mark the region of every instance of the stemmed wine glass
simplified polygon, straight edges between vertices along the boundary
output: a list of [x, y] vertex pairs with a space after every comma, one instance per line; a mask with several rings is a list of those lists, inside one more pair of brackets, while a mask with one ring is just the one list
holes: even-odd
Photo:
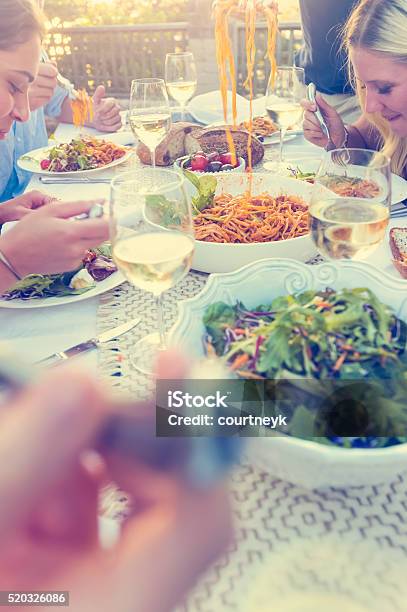
[[129, 282], [138, 288], [152, 293], [156, 297], [158, 324], [158, 333], [148, 335], [134, 346], [134, 353], [129, 361], [137, 370], [145, 374], [152, 374], [157, 351], [165, 349], [165, 334], [163, 322], [162, 294], [180, 281], [190, 270], [194, 248], [194, 232], [191, 205], [184, 188], [184, 178], [179, 173], [169, 170], [146, 168], [121, 174], [111, 182], [110, 220], [113, 260]]
[[[270, 118], [278, 127], [280, 131], [279, 160], [278, 169], [281, 170], [283, 155], [283, 144], [286, 132], [289, 128], [294, 126], [302, 117], [302, 109], [300, 102], [304, 95], [304, 90], [305, 78], [303, 69], [291, 66], [278, 66], [275, 76], [271, 73], [266, 93], [266, 110]], [[268, 164], [264, 164], [264, 168], [274, 170], [276, 166]]]
[[148, 79], [136, 79], [132, 81], [131, 89], [129, 115], [129, 121], [132, 131], [139, 140], [147, 146], [151, 154], [152, 163], [153, 169], [155, 166], [155, 152], [157, 147], [163, 140], [171, 127], [171, 112], [164, 79], [150, 78]]
[[195, 93], [197, 85], [197, 72], [194, 57], [191, 52], [184, 52], [180, 53], [167, 53], [165, 63], [165, 81], [169, 95], [181, 106], [181, 120], [184, 120], [186, 105]]
[[337, 149], [326, 153], [317, 172], [309, 209], [309, 217], [311, 237], [317, 248], [323, 256], [333, 259], [363, 259], [369, 256], [383, 240], [389, 220], [391, 200], [391, 181], [390, 160], [380, 152], [362, 149]]

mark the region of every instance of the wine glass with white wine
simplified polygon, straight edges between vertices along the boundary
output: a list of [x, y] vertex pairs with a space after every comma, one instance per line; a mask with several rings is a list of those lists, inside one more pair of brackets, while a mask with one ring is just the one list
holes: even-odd
[[167, 53], [165, 63], [165, 81], [169, 95], [181, 106], [181, 120], [184, 120], [186, 105], [195, 93], [197, 85], [197, 72], [194, 57], [191, 52], [182, 52], [178, 53]]
[[134, 353], [129, 360], [138, 371], [152, 375], [157, 351], [166, 349], [162, 299], [163, 292], [171, 288], [186, 276], [190, 269], [194, 250], [194, 232], [191, 205], [184, 188], [184, 177], [171, 170], [144, 168], [121, 174], [111, 182], [110, 221], [113, 259], [128, 281], [139, 289], [152, 293], [156, 299], [158, 326], [158, 332], [147, 336], [134, 345]]
[[337, 149], [326, 153], [316, 174], [309, 210], [309, 220], [311, 237], [321, 255], [330, 259], [364, 259], [372, 253], [384, 239], [389, 220], [391, 200], [391, 181], [390, 160], [380, 152], [363, 149]]
[[171, 112], [165, 83], [163, 79], [153, 78], [147, 79], [136, 79], [132, 81], [131, 89], [129, 113], [129, 122], [132, 130], [135, 135], [141, 142], [147, 146], [150, 151], [153, 169], [155, 166], [155, 154], [157, 146], [162, 142], [169, 131], [171, 127]]
[[[278, 170], [281, 170], [283, 155], [283, 145], [285, 136], [288, 129], [292, 128], [300, 121], [303, 111], [300, 104], [301, 100], [304, 96], [304, 91], [305, 77], [303, 69], [291, 66], [279, 66], [275, 74], [271, 73], [266, 93], [266, 111], [270, 118], [279, 129], [280, 137], [278, 165]], [[265, 169], [276, 170], [275, 164], [264, 164]]]

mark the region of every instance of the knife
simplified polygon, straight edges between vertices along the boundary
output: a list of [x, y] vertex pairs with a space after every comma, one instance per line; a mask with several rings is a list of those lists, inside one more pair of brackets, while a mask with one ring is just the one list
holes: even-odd
[[134, 328], [140, 323], [140, 319], [136, 318], [129, 321], [112, 329], [102, 333], [99, 337], [91, 339], [49, 356], [37, 362], [38, 365], [47, 366], [56, 365], [63, 362], [72, 357], [74, 357], [88, 351], [98, 347], [101, 344], [105, 343], [126, 333]]
[[73, 184], [77, 183], [81, 184], [107, 183], [108, 184], [112, 181], [113, 177], [109, 178], [104, 178], [74, 177], [58, 177], [40, 176], [39, 181], [44, 184]]

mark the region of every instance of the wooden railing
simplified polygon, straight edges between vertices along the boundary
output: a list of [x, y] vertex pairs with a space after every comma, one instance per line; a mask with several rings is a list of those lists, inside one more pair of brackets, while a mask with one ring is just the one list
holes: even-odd
[[[51, 31], [48, 36], [47, 47], [50, 58], [56, 60], [61, 73], [74, 82], [77, 87], [85, 87], [91, 92], [98, 83], [103, 83], [108, 87], [111, 94], [125, 99], [128, 95], [131, 79], [139, 77], [162, 76], [165, 53], [188, 49], [189, 44], [196, 49], [202, 38], [202, 44], [208, 41], [208, 37], [213, 37], [213, 27], [209, 23], [199, 29], [196, 24], [180, 22], [154, 24], [59, 28]], [[277, 58], [279, 63], [292, 64], [294, 52], [301, 42], [301, 34], [300, 25], [296, 23], [281, 23], [278, 41]], [[256, 95], [263, 93], [267, 81], [266, 40], [266, 25], [259, 24], [256, 35], [257, 39], [257, 54], [255, 84]], [[233, 40], [238, 69], [238, 90], [244, 95], [243, 83], [246, 77], [243, 25], [237, 21], [233, 28]], [[217, 82], [217, 71], [214, 53], [205, 59], [205, 71], [213, 73], [213, 88]], [[198, 75], [201, 68], [198, 64]]]

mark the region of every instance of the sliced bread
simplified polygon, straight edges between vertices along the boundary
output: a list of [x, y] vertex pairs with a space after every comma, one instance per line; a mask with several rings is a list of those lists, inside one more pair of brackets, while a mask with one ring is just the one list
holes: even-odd
[[[169, 166], [177, 159], [185, 154], [185, 136], [188, 131], [196, 126], [196, 124], [185, 122], [177, 122], [171, 127], [170, 131], [162, 142], [158, 146], [156, 150], [156, 164], [159, 166]], [[140, 142], [137, 148], [137, 154], [141, 162], [145, 164], [150, 164], [152, 163], [150, 151], [147, 146]]]
[[[200, 150], [209, 153], [216, 151], [220, 153], [225, 153], [229, 151], [225, 126], [203, 128], [196, 126], [186, 134], [185, 142], [186, 154], [192, 154]], [[246, 130], [239, 128], [231, 128], [233, 140], [236, 148], [236, 153], [238, 157], [243, 157], [248, 163], [248, 142], [249, 134]], [[260, 141], [255, 137], [253, 137], [251, 146], [252, 152], [252, 160], [253, 166], [257, 164], [264, 158], [264, 148]]]
[[390, 245], [393, 257], [393, 263], [403, 278], [407, 278], [407, 227], [403, 228], [396, 228], [398, 227], [390, 229]]

